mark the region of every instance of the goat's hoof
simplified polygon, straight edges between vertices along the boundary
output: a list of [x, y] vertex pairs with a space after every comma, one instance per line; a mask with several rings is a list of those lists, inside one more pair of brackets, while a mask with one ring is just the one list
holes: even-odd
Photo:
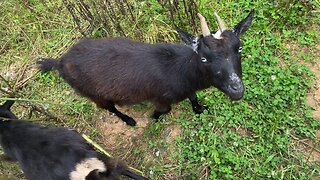
[[163, 113], [159, 113], [155, 112], [151, 117], [157, 122], [158, 120], [162, 114]]
[[136, 125], [136, 121], [132, 118], [129, 117], [122, 120], [125, 122], [126, 122], [127, 125], [131, 126], [135, 126]]
[[195, 107], [193, 107], [193, 111], [197, 114], [199, 114], [203, 113], [204, 110], [208, 109], [208, 106], [206, 105], [199, 105]]

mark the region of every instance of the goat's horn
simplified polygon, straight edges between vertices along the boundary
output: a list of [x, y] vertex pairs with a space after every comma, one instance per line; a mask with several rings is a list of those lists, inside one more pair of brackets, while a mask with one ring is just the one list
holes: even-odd
[[216, 19], [221, 33], [227, 29], [224, 23], [217, 13], [215, 12], [214, 11], [214, 15]]
[[201, 29], [204, 37], [207, 36], [209, 36], [211, 34], [206, 21], [204, 17], [199, 13], [197, 14], [200, 20], [201, 25]]

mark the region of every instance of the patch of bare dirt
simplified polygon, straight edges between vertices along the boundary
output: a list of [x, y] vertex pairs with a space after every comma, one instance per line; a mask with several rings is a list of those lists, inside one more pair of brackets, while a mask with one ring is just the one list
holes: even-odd
[[[308, 66], [315, 76], [315, 80], [312, 83], [311, 87], [308, 92], [306, 98], [308, 103], [313, 109], [312, 113], [315, 118], [320, 118], [320, 58], [319, 54], [320, 50], [320, 44], [318, 44], [314, 47], [303, 46], [299, 45], [294, 42], [290, 42], [286, 44], [291, 51], [291, 55], [294, 57], [299, 57], [298, 62]], [[318, 130], [316, 136], [315, 140], [308, 139], [304, 139], [293, 137], [294, 141], [294, 147], [297, 148], [298, 153], [303, 153], [305, 160], [312, 162], [320, 162], [320, 130]], [[315, 58], [307, 62], [302, 59], [299, 54], [302, 52], [310, 55]]]
[[239, 126], [240, 127], [237, 127], [234, 131], [242, 137], [249, 137], [251, 134], [249, 130], [245, 128], [243, 128]]
[[[171, 165], [177, 163], [175, 159], [169, 157], [171, 153], [177, 151], [174, 141], [182, 132], [182, 128], [179, 125], [169, 121], [166, 124], [159, 137], [154, 138], [158, 143], [155, 147], [149, 146], [149, 140], [146, 139], [144, 131], [148, 129], [149, 123], [152, 123], [153, 119], [149, 117], [152, 113], [152, 108], [142, 111], [138, 111], [133, 110], [133, 107], [116, 107], [122, 112], [135, 119], [138, 124], [134, 127], [128, 126], [120, 119], [114, 115], [107, 113], [101, 120], [97, 121], [96, 126], [101, 137], [101, 142], [112, 155], [124, 159], [127, 163], [133, 167], [140, 167], [142, 162], [145, 169], [149, 169], [149, 167], [161, 166], [165, 164], [169, 164]], [[166, 179], [171, 179], [177, 175], [174, 168], [163, 175]], [[176, 115], [174, 114], [165, 115], [165, 118], [171, 115]], [[166, 144], [162, 145], [163, 141]]]
[[[320, 44], [315, 44], [317, 45], [313, 48], [308, 46], [302, 46], [294, 42], [290, 42], [286, 43], [288, 48], [291, 50], [290, 53], [293, 57], [299, 57], [298, 62], [303, 64], [309, 67], [311, 71], [315, 74], [315, 79], [312, 84], [307, 95], [307, 102], [311, 107], [312, 105], [313, 109], [312, 113], [315, 118], [320, 118], [320, 58], [319, 54], [320, 50]], [[302, 52], [311, 56], [315, 58], [308, 62], [304, 61], [300, 55], [301, 51]]]
[[97, 121], [97, 125], [96, 126], [100, 133], [103, 139], [103, 144], [111, 150], [121, 148], [132, 148], [134, 138], [142, 137], [145, 128], [152, 119], [149, 117], [151, 112], [137, 112], [131, 109], [133, 107], [117, 107], [120, 111], [135, 119], [138, 124], [134, 127], [129, 126], [119, 118], [111, 113], [107, 113], [105, 117], [101, 121]]
[[[320, 44], [317, 44], [314, 49], [307, 46], [301, 46], [297, 44], [294, 42], [289, 42], [288, 41], [287, 46], [291, 51], [291, 55], [294, 57], [299, 57], [298, 62], [303, 64], [309, 67], [311, 71], [315, 74], [315, 79], [311, 86], [311, 87], [307, 95], [307, 100], [308, 104], [314, 108], [313, 114], [315, 118], [320, 118], [320, 58], [319, 54], [320, 50]], [[300, 53], [303, 52], [306, 54], [312, 55], [315, 58], [309, 62], [304, 61], [300, 56], [299, 53]]]
[[[307, 95], [307, 101], [309, 105], [313, 107], [313, 109], [312, 113], [315, 118], [320, 118], [320, 57], [316, 55], [316, 59], [311, 63], [307, 64], [311, 71], [313, 71], [315, 75], [315, 79]], [[316, 161], [320, 162], [320, 130], [318, 130], [317, 133], [316, 137], [315, 142], [306, 142], [309, 147], [310, 148], [305, 149], [305, 153], [311, 162], [312, 161]], [[316, 47], [317, 52], [320, 52], [320, 46], [318, 43]]]
[[171, 125], [169, 126], [163, 131], [162, 136], [165, 141], [170, 144], [173, 143], [176, 138], [176, 137], [180, 135], [182, 131], [181, 127], [178, 125]]
[[[307, 96], [307, 101], [314, 109], [313, 114], [315, 118], [320, 118], [320, 58], [319, 56], [315, 59], [314, 63], [308, 64], [307, 65], [314, 73], [316, 78], [312, 85], [312, 86]], [[317, 51], [320, 52], [320, 46], [319, 43], [316, 47]]]
[[316, 136], [316, 140], [307, 139], [303, 139], [295, 137], [293, 137], [294, 141], [294, 145], [298, 154], [301, 153], [303, 153], [304, 157], [305, 160], [311, 162], [320, 162], [320, 131], [318, 131]]
[[[145, 111], [141, 111], [137, 112], [131, 107], [117, 107], [120, 111], [135, 119], [138, 124], [134, 127], [129, 126], [116, 116], [108, 112], [105, 117], [101, 118], [103, 119], [97, 122], [96, 126], [102, 137], [102, 143], [110, 150], [114, 150], [116, 151], [123, 150], [127, 152], [131, 151], [133, 147], [134, 147], [140, 143], [144, 143], [146, 146], [147, 142], [143, 138], [144, 132], [149, 123], [152, 123], [153, 119], [149, 116], [152, 114], [151, 110]], [[182, 129], [179, 125], [173, 124], [169, 124], [163, 131], [159, 140], [164, 140], [165, 143], [171, 144], [174, 142], [175, 138], [181, 134]], [[172, 150], [169, 148], [161, 149], [161, 153], [167, 152]]]
[[7, 94], [11, 94], [15, 91], [21, 88], [28, 83], [29, 80], [33, 78], [36, 74], [38, 70], [35, 64], [33, 64], [29, 62], [25, 64], [23, 64], [19, 61], [16, 62], [10, 65], [5, 65], [0, 71], [0, 78], [1, 92], [5, 92]]

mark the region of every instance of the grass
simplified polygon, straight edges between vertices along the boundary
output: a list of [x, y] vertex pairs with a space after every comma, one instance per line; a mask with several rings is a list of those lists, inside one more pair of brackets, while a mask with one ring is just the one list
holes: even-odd
[[[238, 102], [232, 102], [214, 87], [198, 93], [199, 99], [210, 108], [202, 115], [193, 115], [189, 102], [184, 101], [175, 106], [172, 113], [163, 117], [163, 122], [151, 123], [145, 128], [143, 136], [137, 139], [129, 154], [124, 150], [110, 153], [127, 161], [136, 168], [142, 170], [153, 179], [310, 179], [320, 176], [320, 159], [311, 160], [308, 151], [300, 151], [299, 142], [307, 140], [314, 143], [307, 144], [319, 150], [319, 139], [315, 136], [319, 129], [320, 119], [312, 116], [312, 109], [305, 100], [312, 83], [317, 79], [308, 66], [313, 63], [319, 63], [318, 45], [320, 41], [319, 32], [319, 3], [315, 1], [304, 4], [298, 1], [247, 1], [241, 0], [236, 3], [229, 1], [219, 4], [214, 1], [201, 0], [198, 4], [199, 11], [209, 19], [210, 29], [216, 29], [212, 11], [216, 10], [231, 28], [244, 17], [249, 10], [256, 9], [255, 19], [249, 31], [242, 37], [243, 47], [243, 77], [246, 88], [245, 98]], [[67, 10], [61, 1], [47, 1], [33, 0], [17, 3], [12, 0], [0, 1], [0, 73], [5, 79], [0, 82], [2, 100], [12, 94], [27, 101], [19, 101], [14, 110], [18, 116], [49, 126], [63, 126], [76, 129], [103, 144], [102, 134], [95, 123], [105, 116], [104, 111], [96, 108], [94, 104], [79, 96], [55, 73], [39, 74], [34, 64], [37, 57], [58, 57], [70, 47], [81, 35]], [[166, 42], [178, 41], [165, 10], [154, 1], [148, 3], [136, 3], [134, 16], [138, 19], [137, 23], [143, 36], [135, 36], [133, 27], [123, 22], [129, 36], [147, 42], [168, 41]], [[14, 162], [0, 161], [0, 174], [22, 178], [21, 171]], [[169, 126], [181, 128], [181, 134], [171, 143], [163, 137]], [[103, 36], [105, 31], [99, 27], [92, 32], [95, 37]], [[142, 104], [133, 107], [140, 113], [151, 106]], [[175, 22], [182, 27], [187, 27], [186, 21]], [[104, 147], [108, 151], [110, 147]]]

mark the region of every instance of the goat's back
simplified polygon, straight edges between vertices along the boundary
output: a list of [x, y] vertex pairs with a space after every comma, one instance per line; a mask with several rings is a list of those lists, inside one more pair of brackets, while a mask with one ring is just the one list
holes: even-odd
[[193, 53], [192, 49], [186, 46], [173, 44], [159, 44], [153, 45], [137, 42], [123, 38], [94, 39], [84, 39], [75, 45], [64, 55], [60, 59], [58, 69], [62, 77], [75, 89], [81, 94], [95, 100], [96, 99], [108, 100], [120, 105], [125, 104], [131, 104], [156, 98], [162, 95], [172, 96], [167, 92], [173, 92], [180, 80], [185, 79], [179, 71], [188, 60]]

